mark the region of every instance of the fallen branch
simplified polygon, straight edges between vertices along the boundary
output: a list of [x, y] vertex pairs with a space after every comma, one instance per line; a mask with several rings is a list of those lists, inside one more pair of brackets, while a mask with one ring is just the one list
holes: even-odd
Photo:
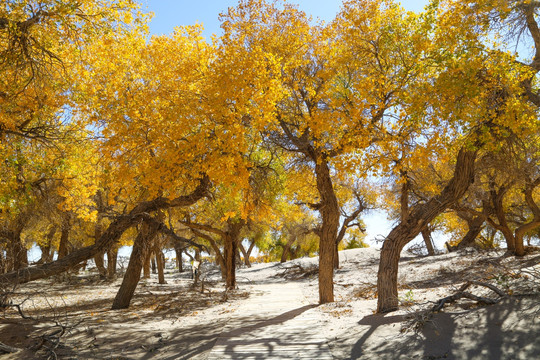
[[[445, 304], [449, 303], [453, 303], [462, 298], [467, 298], [481, 303], [490, 305], [495, 304], [501, 301], [507, 294], [493, 285], [487, 283], [476, 281], [468, 281], [459, 288], [458, 292], [452, 295], [438, 300], [434, 306], [432, 307], [431, 312], [438, 312], [443, 308]], [[471, 293], [466, 291], [471, 285], [482, 286], [487, 288], [491, 290], [497, 294], [500, 298], [492, 298], [477, 296]]]

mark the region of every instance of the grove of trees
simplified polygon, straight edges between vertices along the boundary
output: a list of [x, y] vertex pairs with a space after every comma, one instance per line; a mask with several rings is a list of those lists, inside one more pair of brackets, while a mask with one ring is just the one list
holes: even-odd
[[[433, 254], [431, 231], [445, 231], [451, 239], [449, 249], [474, 245], [492, 247], [499, 235], [510, 255], [524, 256], [527, 242], [538, 238], [540, 223], [539, 113], [540, 29], [537, 22], [540, 3], [530, 0], [432, 0], [422, 13], [407, 12], [394, 0], [345, 0], [333, 22], [316, 21], [292, 3], [276, 0], [243, 0], [221, 15], [222, 34], [205, 40], [201, 25], [177, 27], [171, 35], [149, 36], [149, 17], [135, 0], [5, 0], [0, 6], [0, 223], [0, 285], [19, 284], [71, 271], [93, 258], [101, 276], [114, 276], [118, 246], [133, 245], [132, 256], [112, 308], [128, 308], [142, 273], [154, 255], [163, 269], [163, 248], [175, 248], [178, 256], [189, 249], [210, 253], [221, 267], [227, 290], [236, 288], [235, 269], [241, 252], [247, 264], [254, 247], [277, 261], [316, 252], [319, 256], [319, 303], [334, 302], [333, 275], [339, 264], [337, 250], [349, 244], [362, 245], [364, 226], [361, 215], [370, 209], [385, 209], [396, 223], [382, 244], [378, 278], [378, 312], [395, 311], [398, 306], [397, 278], [400, 252], [420, 234]], [[28, 249], [37, 245], [43, 254], [38, 264], [28, 264]]]

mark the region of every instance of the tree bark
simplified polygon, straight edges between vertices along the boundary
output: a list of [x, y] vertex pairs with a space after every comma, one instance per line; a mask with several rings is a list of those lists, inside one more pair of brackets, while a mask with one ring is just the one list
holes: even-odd
[[13, 233], [13, 238], [11, 239], [13, 259], [14, 259], [13, 266], [13, 270], [16, 271], [22, 269], [28, 268], [28, 251], [23, 243], [21, 238], [21, 234], [18, 230]]
[[51, 245], [57, 230], [57, 226], [56, 225], [52, 225], [48, 232], [46, 236], [46, 244], [42, 246], [40, 246], [41, 254], [40, 260], [38, 260], [37, 264], [41, 264], [50, 262], [53, 258], [53, 252], [51, 248], [53, 246]]
[[325, 159], [320, 159], [316, 163], [315, 168], [317, 188], [321, 198], [320, 201], [319, 211], [321, 215], [322, 222], [320, 230], [319, 249], [319, 303], [323, 304], [335, 301], [333, 292], [334, 286], [333, 282], [334, 256], [340, 214], [337, 198], [333, 186], [328, 164]]
[[435, 251], [433, 246], [431, 234], [431, 230], [427, 227], [423, 229], [421, 233], [428, 252], [429, 257], [430, 256], [434, 256], [435, 255]]
[[228, 219], [228, 228], [223, 239], [225, 246], [225, 251], [226, 279], [226, 290], [234, 290], [236, 287], [236, 255], [238, 252], [238, 245], [240, 233], [241, 230], [244, 225], [244, 220], [235, 221]]
[[143, 276], [141, 276], [145, 279], [149, 279], [151, 275], [151, 252], [147, 252], [146, 251], [145, 256], [143, 259]]
[[508, 189], [509, 188], [503, 187], [497, 191], [491, 188], [490, 193], [490, 197], [492, 204], [498, 223], [491, 222], [493, 226], [502, 232], [507, 244], [507, 250], [511, 253], [515, 254], [516, 250], [515, 245], [516, 247], [514, 234], [510, 228], [505, 215], [503, 204], [504, 197]]
[[474, 179], [474, 167], [477, 151], [467, 150], [463, 148], [458, 153], [453, 177], [439, 195], [432, 198], [426, 203], [419, 204], [411, 208], [406, 222], [401, 222], [391, 230], [384, 242], [381, 251], [377, 283], [378, 295], [377, 313], [383, 313], [398, 310], [398, 302], [397, 279], [400, 254], [404, 246], [415, 238], [427, 224], [431, 223], [436, 217], [463, 196]]
[[180, 242], [175, 242], [174, 244], [174, 248], [176, 256], [177, 268], [178, 266], [179, 273], [181, 273], [185, 270], [183, 270], [183, 265], [182, 256], [183, 248]]
[[251, 267], [250, 256], [251, 253], [254, 247], [255, 241], [256, 240], [251, 240], [249, 247], [247, 251], [243, 246], [242, 243], [238, 243], [240, 244], [238, 245], [243, 255], [244, 260], [244, 264], [249, 268]]
[[4, 251], [2, 247], [0, 247], [0, 274], [4, 274], [6, 271], [6, 263], [4, 253]]
[[104, 251], [97, 253], [94, 257], [94, 261], [100, 278], [105, 279], [107, 276], [107, 268], [105, 267], [104, 258]]
[[116, 275], [117, 260], [118, 254], [118, 249], [116, 245], [114, 245], [109, 249], [107, 251], [107, 274], [110, 279]]
[[69, 235], [71, 228], [71, 216], [68, 212], [62, 214], [61, 234], [59, 246], [58, 251], [58, 261], [68, 255], [69, 251]]
[[143, 264], [147, 256], [150, 251], [151, 243], [158, 230], [158, 226], [155, 224], [147, 224], [147, 222], [142, 222], [141, 229], [134, 242], [132, 251], [126, 272], [120, 288], [113, 302], [112, 309], [119, 309], [128, 308], [139, 281]]
[[151, 270], [152, 274], [157, 274], [158, 270], [157, 269], [157, 257], [156, 253], [152, 253], [154, 254], [150, 256]]
[[468, 230], [466, 234], [460, 242], [456, 246], [457, 249], [463, 249], [467, 247], [473, 246], [474, 242], [482, 231], [485, 220], [483, 216], [476, 216], [469, 219], [465, 219], [468, 224]]
[[156, 262], [158, 274], [158, 283], [161, 284], [166, 284], [164, 273], [165, 263], [165, 259], [163, 253], [161, 249], [157, 248], [155, 251]]

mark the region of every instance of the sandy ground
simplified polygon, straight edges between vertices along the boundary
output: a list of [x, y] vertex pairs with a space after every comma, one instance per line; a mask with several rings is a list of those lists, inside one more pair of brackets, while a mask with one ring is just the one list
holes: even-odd
[[[317, 320], [319, 335], [325, 338], [333, 359], [540, 359], [540, 254], [531, 254], [522, 259], [504, 257], [502, 252], [463, 252], [427, 257], [419, 257], [404, 253], [400, 265], [399, 282], [401, 310], [385, 315], [374, 314], [376, 306], [376, 280], [379, 251], [373, 248], [341, 251], [341, 267], [335, 274], [336, 303], [315, 307], [318, 297], [316, 267], [318, 258], [306, 258], [284, 263], [258, 264], [238, 270], [239, 290], [224, 293], [218, 279], [218, 273], [207, 265], [203, 270], [204, 288], [191, 286], [190, 274], [168, 269], [166, 273], [167, 284], [159, 285], [155, 277], [140, 282], [130, 308], [125, 310], [109, 310], [121, 279], [111, 282], [101, 281], [93, 274], [82, 274], [65, 279], [50, 279], [27, 284], [18, 288], [12, 302], [19, 303], [26, 299], [22, 306], [24, 314], [33, 318], [23, 320], [14, 308], [5, 309], [0, 315], [0, 342], [26, 350], [17, 353], [2, 355], [0, 359], [39, 359], [54, 355], [61, 359], [207, 359], [221, 334], [241, 327], [252, 319], [254, 310], [281, 294], [265, 290], [292, 281], [300, 287], [298, 298], [298, 312], [287, 311], [289, 318], [305, 316]], [[472, 300], [462, 299], [445, 307], [438, 314], [427, 311], [439, 299], [453, 294], [467, 280], [485, 281], [510, 294], [494, 305], [482, 305]], [[473, 287], [467, 290], [478, 296], [498, 298], [491, 290], [483, 287]], [[53, 332], [65, 329], [60, 338]]]

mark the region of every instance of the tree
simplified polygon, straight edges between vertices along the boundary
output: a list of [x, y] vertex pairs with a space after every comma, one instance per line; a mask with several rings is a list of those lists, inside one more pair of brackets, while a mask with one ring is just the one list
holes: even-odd
[[[404, 86], [413, 72], [415, 53], [401, 51], [402, 57], [394, 57], [391, 52], [398, 46], [404, 48], [418, 39], [412, 39], [402, 18], [405, 14], [392, 4], [366, 1], [346, 2], [343, 10], [332, 24], [311, 26], [308, 17], [290, 4], [268, 3], [261, 1], [244, 1], [223, 16], [225, 33], [222, 41], [228, 50], [225, 55], [234, 54], [228, 73], [234, 91], [250, 95], [259, 104], [261, 116], [250, 117], [252, 127], [262, 130], [266, 139], [287, 152], [288, 161], [305, 162], [315, 181], [318, 199], [312, 206], [321, 216], [319, 255], [319, 303], [333, 302], [333, 263], [341, 209], [333, 186], [335, 173], [350, 174], [363, 156], [357, 156], [379, 139], [376, 133], [380, 126], [386, 126], [383, 113], [394, 105], [395, 93], [404, 90]], [[265, 96], [266, 103], [260, 103], [261, 96]], [[227, 67], [227, 58], [222, 63]], [[408, 66], [401, 66], [404, 60]]]

